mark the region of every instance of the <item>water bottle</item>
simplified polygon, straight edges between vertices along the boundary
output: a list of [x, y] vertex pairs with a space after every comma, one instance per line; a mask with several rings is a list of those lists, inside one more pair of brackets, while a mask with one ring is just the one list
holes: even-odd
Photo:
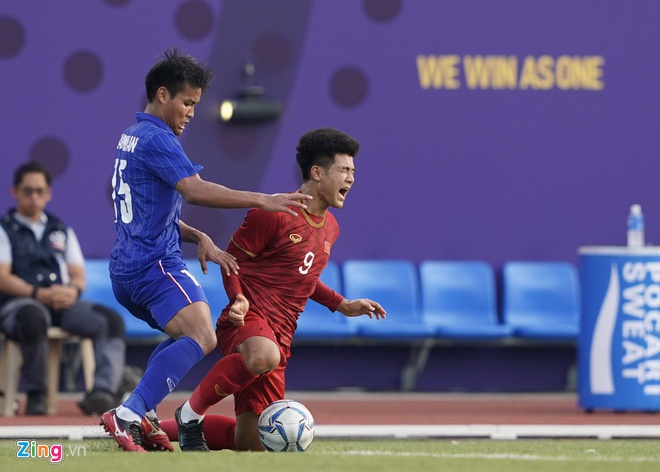
[[642, 212], [641, 205], [637, 204], [634, 204], [630, 206], [630, 211], [627, 222], [627, 243], [628, 247], [644, 247], [645, 243], [644, 230], [644, 216]]

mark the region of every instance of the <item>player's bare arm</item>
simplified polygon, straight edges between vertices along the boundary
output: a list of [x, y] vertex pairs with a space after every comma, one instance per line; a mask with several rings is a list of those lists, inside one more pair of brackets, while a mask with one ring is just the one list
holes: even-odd
[[179, 181], [175, 188], [188, 204], [218, 208], [258, 208], [272, 212], [284, 212], [296, 216], [295, 211], [290, 207], [307, 209], [305, 202], [313, 198], [309, 195], [298, 193], [293, 194], [281, 193], [271, 195], [255, 192], [234, 190], [215, 183], [203, 180], [196, 174]]
[[370, 316], [368, 318], [384, 319], [386, 316], [386, 312], [379, 303], [368, 299], [360, 299], [352, 300], [344, 299], [339, 305], [336, 310], [348, 317], [354, 317], [364, 315]]
[[197, 256], [202, 270], [204, 274], [208, 274], [207, 260], [218, 264], [228, 276], [232, 273], [237, 274], [239, 267], [235, 257], [217, 247], [208, 235], [193, 227], [188, 225], [180, 220], [179, 224], [181, 231], [183, 241], [188, 242], [196, 243], [198, 247], [197, 252]]

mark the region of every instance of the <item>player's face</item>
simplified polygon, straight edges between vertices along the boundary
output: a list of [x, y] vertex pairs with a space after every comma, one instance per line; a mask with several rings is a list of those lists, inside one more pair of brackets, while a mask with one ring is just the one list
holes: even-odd
[[172, 98], [168, 91], [162, 118], [178, 137], [185, 131], [186, 126], [194, 116], [194, 109], [196, 104], [198, 104], [201, 98], [201, 89], [192, 87], [187, 83], [185, 88]]
[[18, 186], [12, 188], [12, 193], [17, 203], [17, 213], [27, 218], [35, 220], [39, 218], [46, 205], [51, 200], [51, 189], [48, 185], [45, 176], [39, 172], [26, 173]]
[[328, 206], [336, 208], [342, 208], [347, 195], [355, 181], [355, 170], [353, 157], [346, 154], [336, 154], [335, 161], [323, 174], [319, 187], [320, 196], [324, 199]]

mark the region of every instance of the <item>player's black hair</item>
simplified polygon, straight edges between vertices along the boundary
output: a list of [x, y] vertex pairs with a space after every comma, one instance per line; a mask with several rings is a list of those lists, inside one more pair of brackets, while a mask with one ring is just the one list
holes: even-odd
[[163, 55], [164, 59], [155, 64], [148, 73], [145, 78], [146, 92], [149, 103], [155, 98], [157, 90], [163, 86], [167, 89], [172, 97], [176, 96], [188, 84], [194, 88], [200, 88], [203, 94], [207, 92], [209, 88], [209, 84], [214, 75], [211, 69], [203, 62], [197, 61], [194, 57], [182, 55], [175, 47], [166, 51]]
[[40, 163], [35, 161], [30, 161], [18, 167], [15, 172], [13, 182], [14, 187], [18, 187], [23, 180], [26, 174], [31, 173], [39, 173], [43, 174], [49, 187], [51, 186], [51, 181], [52, 179], [49, 170]]
[[296, 148], [296, 159], [301, 170], [303, 179], [309, 181], [311, 166], [318, 165], [326, 169], [333, 165], [336, 154], [346, 154], [355, 158], [360, 148], [360, 143], [349, 135], [334, 128], [326, 127], [309, 131], [302, 135]]

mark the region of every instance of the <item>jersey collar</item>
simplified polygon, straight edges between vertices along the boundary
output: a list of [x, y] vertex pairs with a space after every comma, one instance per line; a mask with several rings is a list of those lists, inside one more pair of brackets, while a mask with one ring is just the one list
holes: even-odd
[[148, 121], [165, 130], [174, 135], [174, 133], [170, 127], [162, 120], [154, 115], [148, 113], [142, 112], [136, 112], [136, 118], [138, 122], [143, 121]]

